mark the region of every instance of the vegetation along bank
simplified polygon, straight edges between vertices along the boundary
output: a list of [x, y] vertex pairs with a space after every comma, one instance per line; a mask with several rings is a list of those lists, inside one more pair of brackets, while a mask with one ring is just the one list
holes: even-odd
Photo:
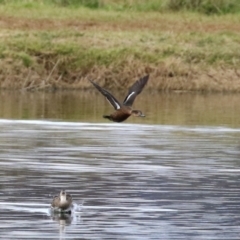
[[83, 89], [92, 87], [87, 78], [93, 79], [100, 85], [109, 89], [114, 88], [120, 88], [124, 89], [146, 73], [150, 74], [149, 88], [165, 91], [192, 91], [215, 92], [240, 92], [240, 4], [238, 0], [213, 0], [209, 1], [173, 0], [138, 0], [134, 1], [126, 0], [91, 0], [87, 1], [67, 0], [18, 0], [0, 0], [0, 88], [7, 89], [41, 90], [50, 89]]

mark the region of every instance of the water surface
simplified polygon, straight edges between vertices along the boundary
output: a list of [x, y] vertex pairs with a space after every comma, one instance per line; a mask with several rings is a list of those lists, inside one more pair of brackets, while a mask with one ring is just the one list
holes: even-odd
[[[237, 96], [227, 96], [234, 100], [229, 108], [224, 108], [224, 97], [213, 104], [214, 96], [201, 96], [163, 95], [157, 96], [152, 105], [139, 101], [135, 103], [148, 113], [146, 119], [133, 119], [121, 124], [108, 122], [101, 118], [102, 114], [112, 110], [106, 105], [98, 109], [104, 99], [99, 98], [96, 105], [85, 96], [77, 97], [47, 93], [40, 93], [36, 98], [32, 95], [14, 95], [13, 100], [5, 96], [6, 92], [0, 94], [0, 98], [6, 100], [0, 102], [0, 154], [1, 182], [0, 197], [1, 221], [0, 230], [2, 239], [150, 239], [239, 239], [240, 207], [239, 185], [240, 167], [240, 133], [238, 113], [235, 109], [238, 105]], [[84, 201], [83, 206], [76, 209], [72, 216], [64, 217], [50, 214], [49, 209], [52, 197], [62, 189], [66, 189], [72, 195], [76, 207]], [[89, 93], [92, 98], [98, 97]]]
[[[134, 103], [134, 108], [142, 110], [146, 114], [146, 119], [130, 118], [126, 122], [131, 123], [166, 125], [187, 125], [193, 126], [197, 125], [212, 126], [221, 126], [240, 127], [240, 94], [207, 94], [185, 93], [165, 93], [151, 92], [146, 89], [136, 99]], [[40, 92], [0, 91], [0, 118], [9, 119], [46, 119], [82, 122], [93, 122], [97, 123], [102, 122], [107, 123], [106, 119], [102, 119], [102, 115], [111, 113], [113, 109], [103, 96], [95, 89], [91, 91], [73, 91], [51, 92]], [[126, 93], [119, 93], [116, 91], [111, 91], [119, 100], [123, 100]]]

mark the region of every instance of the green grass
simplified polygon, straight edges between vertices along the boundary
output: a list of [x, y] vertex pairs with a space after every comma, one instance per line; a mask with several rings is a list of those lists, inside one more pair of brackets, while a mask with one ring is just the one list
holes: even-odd
[[[240, 64], [240, 14], [229, 14], [207, 15], [197, 12], [192, 7], [190, 12], [186, 11], [191, 5], [180, 9], [184, 11], [175, 12], [163, 11], [168, 1], [133, 1], [130, 8], [130, 1], [102, 1], [98, 7], [87, 6], [83, 2], [77, 7], [72, 7], [78, 2], [62, 1], [32, 0], [10, 1], [1, 1], [0, 8], [1, 21], [0, 40], [0, 86], [9, 86], [40, 87], [44, 78], [47, 82], [47, 86], [57, 86], [61, 83], [63, 87], [86, 87], [79, 79], [89, 76], [96, 78], [119, 80], [119, 86], [125, 86], [126, 79], [135, 79], [136, 75], [143, 75], [147, 72], [154, 76], [151, 82], [159, 89], [188, 90], [229, 90], [240, 91], [239, 78], [236, 70]], [[204, 80], [203, 76], [207, 76], [214, 71], [214, 78]], [[153, 7], [157, 2], [162, 2], [161, 9]], [[225, 83], [219, 84], [218, 79], [224, 80], [231, 79]], [[122, 3], [126, 4], [120, 9]]]
[[56, 6], [68, 8], [77, 8], [84, 7], [92, 9], [99, 9], [121, 11], [145, 11], [143, 12], [152, 11], [179, 11], [186, 10], [198, 12], [203, 13], [208, 15], [215, 14], [219, 14], [240, 13], [240, 4], [239, 0], [133, 0], [69, 0], [6, 0], [0, 0], [0, 4], [8, 6], [13, 6], [16, 8], [21, 8], [32, 9], [41, 7], [46, 6]]
[[168, 9], [174, 10], [176, 11], [183, 10], [187, 10], [194, 11], [202, 13], [209, 15], [214, 14], [220, 14], [239, 13], [240, 11], [240, 2], [237, 0], [168, 0], [170, 1], [166, 1], [167, 10]]
[[114, 63], [118, 64], [121, 60], [125, 61], [128, 57], [148, 64], [157, 64], [162, 61], [168, 61], [169, 58], [179, 57], [183, 63], [200, 63], [204, 65], [209, 65], [221, 63], [229, 64], [233, 61], [240, 64], [239, 37], [240, 33], [232, 33], [231, 36], [221, 33], [217, 33], [213, 34], [209, 33], [193, 34], [161, 32], [160, 33], [154, 32], [150, 33], [147, 31], [136, 31], [132, 32], [126, 31], [117, 33], [97, 31], [89, 31], [83, 35], [72, 31], [56, 31], [52, 32], [44, 31], [35, 31], [30, 34], [22, 33], [12, 34], [11, 37], [0, 39], [0, 56], [5, 57], [11, 57], [11, 53], [16, 53], [16, 56], [21, 56], [25, 61], [30, 63], [31, 56], [34, 57], [41, 56], [54, 62], [59, 58], [63, 58], [67, 56], [71, 61], [69, 66], [89, 67], [94, 64], [108, 66]]

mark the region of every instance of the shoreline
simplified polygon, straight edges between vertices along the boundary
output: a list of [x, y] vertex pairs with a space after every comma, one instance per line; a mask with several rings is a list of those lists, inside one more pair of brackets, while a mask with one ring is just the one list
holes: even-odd
[[150, 73], [148, 88], [159, 91], [206, 92], [240, 92], [240, 45], [239, 41], [240, 35], [240, 16], [236, 14], [219, 16], [208, 16], [197, 13], [186, 12], [172, 13], [142, 12], [122, 12], [81, 8], [76, 9], [44, 6], [38, 9], [19, 8], [17, 12], [7, 5], [0, 5], [0, 21], [1, 25], [0, 36], [0, 89], [37, 90], [89, 89], [93, 88], [87, 79], [92, 79], [106, 89], [125, 89], [140, 77]]

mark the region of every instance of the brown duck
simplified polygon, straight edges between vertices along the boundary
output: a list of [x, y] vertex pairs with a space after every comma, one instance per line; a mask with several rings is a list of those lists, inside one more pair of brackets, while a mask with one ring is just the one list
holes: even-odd
[[72, 199], [71, 195], [66, 193], [66, 191], [62, 190], [59, 195], [54, 197], [52, 202], [51, 205], [52, 209], [59, 212], [66, 212], [71, 213], [71, 208], [73, 207], [72, 200]]
[[123, 102], [124, 103], [121, 103], [110, 93], [105, 89], [101, 87], [97, 84], [91, 80], [89, 80], [106, 98], [116, 111], [109, 115], [104, 115], [103, 117], [115, 122], [121, 122], [125, 120], [132, 115], [133, 116], [141, 117], [145, 117], [145, 115], [139, 110], [134, 110], [132, 109], [132, 105], [137, 95], [141, 93], [142, 90], [148, 81], [150, 75], [146, 75], [134, 83], [129, 89], [128, 93]]

